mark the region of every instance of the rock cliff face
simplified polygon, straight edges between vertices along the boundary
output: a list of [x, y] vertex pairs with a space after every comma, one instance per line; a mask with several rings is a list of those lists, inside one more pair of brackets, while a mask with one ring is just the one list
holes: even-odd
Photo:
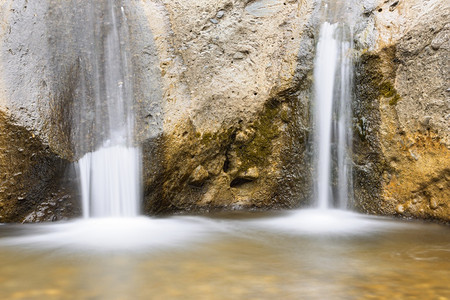
[[71, 56], [70, 47], [58, 49], [55, 38], [62, 33], [64, 26], [50, 26], [54, 16], [49, 8], [50, 2], [0, 1], [0, 175], [0, 222], [12, 222], [54, 220], [77, 215], [79, 211], [72, 186], [64, 178], [68, 171], [67, 167], [71, 158], [69, 110], [73, 84], [69, 84], [74, 74], [73, 65], [62, 63], [60, 54], [64, 52], [67, 57]]
[[356, 191], [357, 207], [362, 211], [378, 214], [396, 215], [450, 221], [450, 142], [449, 137], [450, 111], [449, 70], [450, 26], [449, 22], [450, 4], [446, 1], [435, 0], [431, 1], [380, 1], [378, 6], [367, 12], [373, 20], [374, 29], [370, 34], [376, 41], [367, 49], [361, 49], [363, 53], [357, 69], [356, 91], [358, 99], [354, 112], [357, 118], [355, 152], [357, 157], [356, 180]]
[[[214, 1], [149, 0], [123, 2], [128, 20], [133, 67], [138, 142], [144, 146], [144, 208], [146, 213], [160, 213], [180, 211], [249, 208], [283, 208], [309, 204], [311, 175], [308, 150], [310, 101], [315, 39], [319, 22], [319, 0], [220, 0]], [[355, 91], [357, 100], [354, 107], [355, 207], [361, 212], [450, 220], [449, 89], [449, 5], [446, 0], [412, 1], [365, 0], [360, 3], [364, 10], [358, 17], [355, 35], [358, 52]], [[78, 195], [69, 176], [71, 163], [85, 153], [74, 145], [77, 136], [76, 117], [80, 85], [80, 42], [88, 30], [82, 21], [87, 10], [85, 1], [24, 1], [0, 0], [0, 177], [0, 222], [52, 220], [79, 215]]]
[[0, 168], [1, 172], [0, 181], [0, 222], [17, 222], [52, 221], [74, 216], [80, 213], [77, 203], [71, 194], [72, 183], [66, 179], [67, 161], [56, 155], [34, 135], [21, 126], [15, 125], [15, 121], [0, 111]]
[[163, 107], [163, 134], [159, 139], [147, 142], [146, 150], [153, 155], [146, 155], [145, 180], [147, 211], [158, 212], [195, 209], [292, 207], [306, 201], [309, 191], [309, 168], [305, 165], [309, 102], [314, 46], [314, 6], [312, 1], [198, 1], [182, 1], [142, 2], [142, 11], [146, 12], [155, 39], [165, 99]]
[[[123, 1], [130, 28], [130, 47], [133, 55], [134, 85], [138, 124], [136, 129], [139, 142], [143, 144], [144, 164], [145, 208], [148, 213], [195, 209], [291, 207], [306, 201], [308, 195], [309, 168], [305, 164], [309, 101], [314, 45], [314, 1], [263, 1]], [[64, 173], [69, 163], [84, 154], [74, 144], [77, 136], [76, 117], [80, 85], [80, 61], [82, 57], [79, 19], [85, 12], [83, 1], [72, 0], [63, 3], [50, 0], [38, 3], [3, 0], [1, 4], [1, 81], [2, 90], [0, 108], [4, 115], [1, 125], [5, 128], [14, 128], [34, 137], [37, 146], [25, 145], [21, 159], [30, 160], [37, 152], [48, 165], [39, 160], [32, 166], [38, 170], [53, 167], [47, 178], [30, 179], [29, 185], [43, 186], [51, 194], [57, 194], [61, 186], [56, 179]], [[36, 194], [36, 201], [26, 202], [28, 220], [44, 219], [38, 205], [48, 203], [49, 195]], [[11, 185], [4, 183], [2, 188], [8, 196], [0, 198], [3, 207], [16, 207]], [[24, 173], [30, 165], [10, 167], [5, 160], [0, 168]], [[3, 209], [4, 221], [23, 221], [26, 216], [22, 214], [9, 218], [10, 213]], [[78, 198], [76, 191], [70, 190], [64, 197]], [[27, 192], [28, 181], [24, 179], [22, 191]], [[4, 172], [9, 179], [12, 171]], [[61, 163], [49, 163], [52, 159]]]

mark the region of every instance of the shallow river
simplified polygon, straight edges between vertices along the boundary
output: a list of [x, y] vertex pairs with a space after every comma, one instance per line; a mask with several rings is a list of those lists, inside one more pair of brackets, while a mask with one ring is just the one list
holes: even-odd
[[450, 299], [450, 228], [446, 226], [357, 215], [347, 212], [302, 210], [277, 213], [243, 213], [210, 217], [137, 218], [131, 219], [103, 219], [41, 225], [0, 225], [0, 299]]

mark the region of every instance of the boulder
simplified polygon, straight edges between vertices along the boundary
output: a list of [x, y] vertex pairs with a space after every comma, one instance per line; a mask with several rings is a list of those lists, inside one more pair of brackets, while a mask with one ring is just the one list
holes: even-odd
[[[309, 192], [309, 168], [305, 166], [312, 67], [314, 53], [315, 3], [311, 1], [198, 1], [123, 1], [129, 29], [129, 49], [132, 54], [137, 143], [142, 144], [144, 156], [144, 207], [146, 213], [154, 213], [222, 208], [258, 208], [291, 207], [308, 200]], [[92, 17], [98, 12], [92, 3], [77, 0], [33, 2], [4, 0], [0, 4], [0, 44], [1, 86], [0, 109], [4, 116], [0, 125], [33, 137], [34, 146], [12, 139], [14, 135], [7, 134], [2, 143], [25, 149], [13, 155], [35, 163], [9, 165], [5, 159], [0, 167], [3, 174], [28, 174], [29, 170], [49, 170], [44, 177], [37, 179], [16, 178], [18, 183], [1, 186], [4, 192], [0, 198], [6, 216], [18, 205], [12, 186], [28, 195], [32, 194], [31, 184], [41, 187], [31, 201], [23, 201], [26, 213], [16, 214], [14, 218], [4, 217], [4, 221], [31, 221], [48, 220], [43, 211], [60, 210], [53, 198], [69, 199], [80, 200], [76, 188], [59, 194], [65, 183], [61, 181], [71, 164], [96, 145], [81, 128], [92, 121], [93, 115], [88, 111], [80, 116], [85, 101], [89, 102], [90, 94], [82, 91], [91, 89], [95, 80], [87, 70], [85, 58], [92, 54], [86, 40], [92, 37]], [[66, 216], [76, 214], [75, 209]]]
[[35, 135], [16, 123], [11, 117], [0, 111], [0, 215], [0, 222], [23, 222], [54, 221], [80, 215], [80, 208], [74, 194], [75, 189], [68, 173], [68, 161], [57, 155]]
[[[212, 1], [151, 0], [147, 1], [122, 1], [129, 31], [128, 49], [132, 55], [136, 143], [142, 145], [144, 186], [143, 212], [150, 214], [221, 209], [257, 209], [290, 208], [308, 204], [311, 198], [311, 154], [308, 150], [313, 64], [321, 1], [307, 0], [222, 0]], [[354, 114], [354, 207], [361, 212], [449, 221], [450, 184], [448, 55], [449, 51], [449, 5], [446, 0], [406, 1], [363, 0], [355, 8], [356, 74]], [[95, 116], [89, 112], [80, 114], [83, 101], [89, 102], [89, 92], [95, 79], [82, 58], [89, 54], [87, 40], [95, 37], [91, 29], [99, 2], [49, 0], [38, 2], [3, 0], [0, 4], [0, 168], [0, 222], [52, 220], [80, 215], [79, 198], [71, 164], [93, 148], [92, 136], [83, 133], [82, 126], [89, 126]]]

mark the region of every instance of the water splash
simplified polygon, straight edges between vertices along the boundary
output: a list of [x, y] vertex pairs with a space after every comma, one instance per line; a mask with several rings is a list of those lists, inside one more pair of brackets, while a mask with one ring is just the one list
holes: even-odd
[[26, 225], [26, 234], [0, 238], [0, 251], [3, 246], [19, 247], [33, 251], [43, 249], [51, 250], [55, 253], [86, 253], [91, 254], [107, 252], [152, 252], [165, 251], [169, 249], [184, 249], [188, 245], [196, 244], [207, 241], [214, 236], [214, 222], [203, 218], [181, 216], [169, 218], [152, 219], [143, 216], [128, 218], [122, 216], [118, 218], [111, 217], [107, 218], [92, 218], [73, 221], [48, 224], [38, 224]]
[[300, 235], [323, 236], [343, 236], [347, 237], [356, 236], [369, 236], [380, 233], [406, 229], [422, 225], [420, 224], [413, 224], [401, 222], [384, 217], [374, 216], [368, 216], [347, 211], [334, 209], [303, 209], [299, 210], [289, 211], [283, 213], [278, 216], [274, 216], [252, 220], [252, 219], [241, 221], [240, 228], [264, 228], [264, 230], [275, 232], [278, 234]]

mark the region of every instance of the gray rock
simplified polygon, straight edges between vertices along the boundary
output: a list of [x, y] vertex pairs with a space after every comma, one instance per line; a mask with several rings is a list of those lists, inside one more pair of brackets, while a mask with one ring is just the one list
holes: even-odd
[[218, 11], [218, 13], [216, 14], [216, 18], [219, 19], [220, 19], [225, 15], [225, 11], [223, 10], [222, 10]]

